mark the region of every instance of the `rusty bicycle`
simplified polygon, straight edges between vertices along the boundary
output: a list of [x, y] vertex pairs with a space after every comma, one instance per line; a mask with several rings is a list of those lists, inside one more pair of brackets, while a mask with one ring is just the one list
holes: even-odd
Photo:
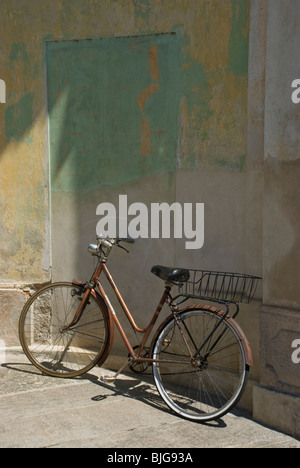
[[[139, 328], [125, 302], [107, 266], [109, 254], [116, 246], [125, 249], [123, 242], [134, 242], [130, 239], [106, 239], [98, 236], [96, 244], [90, 244], [88, 250], [97, 260], [97, 265], [89, 281], [85, 282], [80, 281], [51, 283], [35, 291], [23, 307], [19, 322], [19, 336], [22, 347], [29, 360], [42, 372], [50, 376], [72, 378], [87, 372], [97, 365], [102, 366], [111, 351], [114, 337], [114, 325], [118, 329], [129, 353], [125, 365], [116, 373], [115, 378], [105, 378], [112, 382], [128, 366], [135, 372], [143, 372], [151, 366], [157, 390], [169, 408], [182, 417], [201, 422], [219, 418], [235, 406], [243, 393], [252, 361], [251, 349], [244, 333], [235, 320], [241, 302], [250, 302], [254, 296], [258, 280], [256, 276], [168, 267], [156, 265], [150, 270], [165, 283], [160, 301], [147, 327]], [[138, 345], [131, 344], [121, 324], [117, 314], [99, 279], [104, 273], [134, 331], [143, 337]], [[170, 315], [155, 329], [155, 325], [165, 303], [170, 308]], [[187, 299], [204, 299], [193, 305], [184, 305]], [[236, 309], [231, 318], [230, 309], [233, 305]]]

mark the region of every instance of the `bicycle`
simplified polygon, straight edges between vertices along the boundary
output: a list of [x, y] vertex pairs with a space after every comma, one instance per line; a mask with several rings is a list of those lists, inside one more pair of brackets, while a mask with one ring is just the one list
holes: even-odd
[[[106, 381], [114, 381], [127, 365], [135, 372], [143, 372], [151, 366], [155, 384], [160, 395], [170, 409], [180, 416], [190, 420], [202, 422], [220, 418], [236, 405], [244, 391], [252, 361], [251, 348], [244, 333], [234, 319], [239, 311], [238, 302], [249, 302], [253, 297], [259, 278], [254, 276], [167, 267], [158, 265], [152, 267], [152, 272], [165, 282], [164, 290], [158, 305], [148, 325], [143, 329], [138, 327], [119, 290], [107, 266], [108, 257], [114, 247], [119, 247], [129, 252], [122, 244], [133, 240], [129, 239], [105, 239], [98, 236], [96, 244], [90, 244], [88, 250], [97, 260], [97, 265], [88, 283], [80, 281], [51, 283], [34, 292], [23, 307], [19, 322], [19, 334], [22, 347], [30, 362], [43, 373], [56, 377], [73, 378], [85, 373], [97, 365], [102, 366], [111, 351], [114, 337], [114, 324], [119, 331], [129, 353], [127, 361], [113, 378], [102, 378]], [[130, 343], [115, 311], [99, 279], [101, 274], [105, 275], [134, 331], [143, 335], [139, 345], [134, 346]], [[225, 310], [204, 303], [180, 306], [191, 297], [224, 305]], [[170, 314], [155, 331], [154, 327], [165, 303], [170, 309]], [[228, 311], [233, 304], [237, 309], [231, 318]], [[175, 287], [175, 294], [173, 298], [170, 291]], [[153, 338], [149, 338], [153, 330]]]

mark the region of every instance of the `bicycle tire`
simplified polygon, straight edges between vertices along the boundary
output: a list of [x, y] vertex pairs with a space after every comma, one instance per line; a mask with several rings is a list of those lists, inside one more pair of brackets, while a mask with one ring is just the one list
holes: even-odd
[[83, 287], [72, 283], [61, 282], [48, 285], [35, 292], [24, 305], [19, 321], [19, 334], [20, 342], [24, 352], [32, 364], [45, 374], [56, 377], [72, 378], [87, 372], [97, 364], [104, 361], [108, 354], [111, 343], [111, 334], [108, 311], [96, 295], [90, 294], [80, 319], [74, 326], [63, 330], [72, 320], [85, 291]]
[[[249, 368], [241, 340], [237, 332], [227, 320], [222, 320], [220, 311], [201, 310], [192, 308], [177, 316], [180, 326], [172, 317], [165, 325], [159, 333], [153, 347], [153, 359], [158, 360], [183, 361], [183, 364], [155, 362], [152, 367], [155, 384], [159, 393], [167, 405], [176, 413], [183, 418], [195, 421], [202, 422], [218, 419], [232, 409], [241, 397], [246, 386]], [[188, 351], [187, 345], [194, 354], [201, 345], [206, 342], [199, 355], [193, 362]], [[216, 325], [218, 325], [213, 337], [207, 338]]]

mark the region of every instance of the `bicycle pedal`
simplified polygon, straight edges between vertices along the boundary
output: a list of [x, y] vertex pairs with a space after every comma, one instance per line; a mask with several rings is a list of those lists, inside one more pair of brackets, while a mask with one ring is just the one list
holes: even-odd
[[100, 378], [100, 380], [106, 383], [111, 383], [115, 382], [117, 378], [122, 372], [128, 364], [128, 358], [118, 371], [114, 376], [104, 375], [103, 374]]
[[114, 376], [102, 375], [101, 377], [100, 375], [100, 380], [105, 383], [112, 383], [116, 381], [114, 380], [116, 380]]

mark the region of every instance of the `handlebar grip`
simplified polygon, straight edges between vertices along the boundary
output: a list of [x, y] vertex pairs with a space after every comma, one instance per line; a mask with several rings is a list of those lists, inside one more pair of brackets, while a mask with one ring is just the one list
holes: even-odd
[[118, 240], [123, 242], [130, 243], [134, 243], [135, 241], [135, 239], [131, 238], [119, 238]]
[[101, 244], [102, 244], [106, 247], [112, 247], [112, 243], [108, 240], [104, 239], [101, 239]]

